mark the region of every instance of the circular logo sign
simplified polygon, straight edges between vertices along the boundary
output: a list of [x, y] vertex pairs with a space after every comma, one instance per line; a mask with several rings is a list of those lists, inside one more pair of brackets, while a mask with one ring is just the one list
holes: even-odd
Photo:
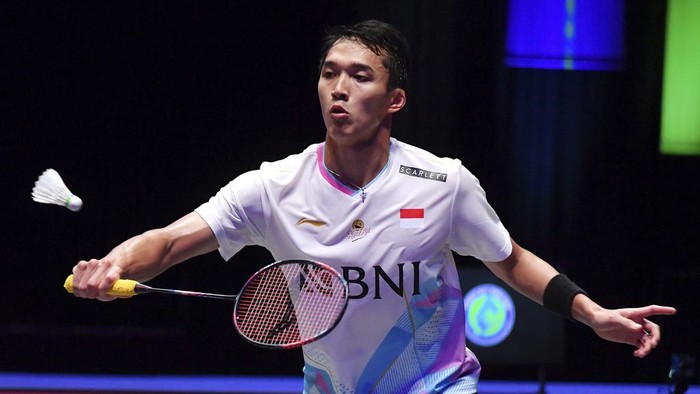
[[492, 284], [482, 284], [471, 289], [464, 297], [465, 319], [465, 325], [467, 338], [476, 345], [485, 347], [494, 346], [500, 343], [508, 337], [515, 323], [515, 308], [511, 297], [502, 287]]

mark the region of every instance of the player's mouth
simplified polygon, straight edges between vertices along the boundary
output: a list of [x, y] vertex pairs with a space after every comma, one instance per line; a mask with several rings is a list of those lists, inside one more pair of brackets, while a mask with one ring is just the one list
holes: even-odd
[[329, 110], [330, 116], [333, 120], [344, 120], [348, 118], [350, 114], [345, 109], [344, 107], [338, 104], [334, 104]]

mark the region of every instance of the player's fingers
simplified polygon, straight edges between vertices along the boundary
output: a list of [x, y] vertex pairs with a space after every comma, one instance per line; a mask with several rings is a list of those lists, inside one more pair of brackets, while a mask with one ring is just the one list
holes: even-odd
[[72, 271], [73, 275], [73, 294], [77, 297], [87, 297], [84, 291], [84, 286], [81, 284], [86, 280], [85, 278], [89, 277], [94, 269], [95, 264], [85, 260], [82, 260], [74, 266]]
[[657, 346], [661, 339], [661, 331], [659, 325], [656, 324], [646, 319], [644, 319], [642, 324], [646, 338], [649, 342], [653, 348]]
[[637, 347], [633, 354], [633, 355], [637, 357], [642, 358], [649, 354], [656, 346], [659, 343], [652, 341], [651, 336], [645, 334], [645, 336], [638, 340]]
[[676, 308], [672, 307], [664, 306], [653, 306], [655, 307], [654, 314], [657, 315], [672, 315], [676, 313], [677, 312]]
[[649, 346], [645, 344], [640, 339], [640, 343], [636, 346], [638, 347], [633, 353], [634, 357], [642, 358], [649, 354], [650, 350], [651, 350]]
[[107, 294], [112, 288], [116, 282], [120, 277], [122, 271], [115, 267], [112, 267], [104, 272], [103, 278], [98, 287], [98, 294], [96, 298], [102, 301], [111, 301], [119, 297], [112, 296]]
[[108, 292], [113, 286], [116, 281], [120, 276], [121, 270], [107, 260], [104, 259], [99, 261], [93, 275], [87, 284], [91, 296], [103, 301], [110, 301], [116, 298], [107, 294]]
[[83, 274], [88, 268], [88, 262], [84, 260], [81, 260], [73, 267], [72, 272], [76, 278], [80, 278]]
[[108, 261], [104, 260], [90, 259], [92, 260], [79, 262], [74, 269], [74, 294], [79, 297], [88, 298], [97, 298], [103, 300], [110, 300], [115, 298], [106, 294], [119, 277], [120, 270]]
[[631, 312], [638, 316], [643, 317], [658, 315], [672, 315], [676, 313], [676, 309], [672, 307], [666, 306], [652, 305], [648, 305], [648, 306], [637, 308]]
[[100, 260], [92, 259], [88, 263], [88, 270], [86, 270], [86, 274], [87, 274], [89, 270], [89, 275], [84, 275], [81, 279], [79, 287], [82, 291], [83, 295], [89, 298], [96, 298], [98, 295], [98, 287], [101, 282], [103, 278], [103, 273], [105, 268], [103, 263]]
[[645, 318], [642, 324], [643, 330], [641, 336], [637, 341], [637, 345], [638, 349], [634, 353], [635, 356], [641, 358], [647, 355], [659, 344], [661, 337], [660, 329], [658, 325], [646, 319]]

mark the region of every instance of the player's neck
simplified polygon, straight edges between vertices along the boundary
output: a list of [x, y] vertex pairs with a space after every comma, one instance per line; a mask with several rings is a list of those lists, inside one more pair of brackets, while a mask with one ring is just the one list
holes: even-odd
[[345, 144], [340, 144], [331, 138], [326, 139], [324, 159], [324, 163], [328, 169], [342, 180], [358, 187], [363, 187], [372, 181], [384, 167], [388, 161], [389, 157], [389, 150], [390, 142], [388, 129], [386, 132], [380, 132], [370, 141], [366, 141], [349, 145]]

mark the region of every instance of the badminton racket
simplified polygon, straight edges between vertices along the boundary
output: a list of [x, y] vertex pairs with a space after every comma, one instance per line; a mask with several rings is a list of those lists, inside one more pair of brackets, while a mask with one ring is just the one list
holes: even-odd
[[[246, 340], [256, 346], [275, 349], [289, 349], [299, 347], [319, 339], [329, 333], [338, 323], [344, 314], [348, 300], [348, 286], [344, 278], [333, 268], [323, 263], [305, 260], [281, 260], [264, 267], [251, 276], [236, 295], [217, 294], [150, 287], [132, 280], [119, 279], [107, 294], [122, 297], [129, 297], [140, 294], [155, 293], [222, 299], [234, 301], [233, 320], [237, 332]], [[69, 275], [63, 286], [69, 293], [73, 293], [73, 275]]]

